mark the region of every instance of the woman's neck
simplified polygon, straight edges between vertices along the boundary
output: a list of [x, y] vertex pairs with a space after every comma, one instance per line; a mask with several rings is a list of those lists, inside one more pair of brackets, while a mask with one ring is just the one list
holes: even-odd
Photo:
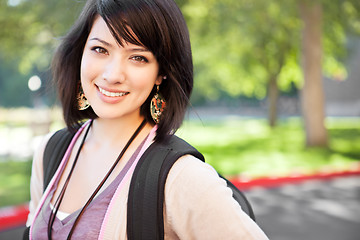
[[[105, 144], [109, 146], [114, 145], [114, 146], [125, 145], [126, 143], [139, 126], [144, 119], [144, 118], [140, 116], [136, 119], [103, 119], [99, 118], [94, 120], [93, 124], [89, 133], [89, 139], [92, 139], [93, 143], [101, 144], [101, 145]], [[140, 132], [139, 137], [146, 133], [145, 137], [148, 134], [153, 126], [151, 124], [147, 123], [143, 130]]]

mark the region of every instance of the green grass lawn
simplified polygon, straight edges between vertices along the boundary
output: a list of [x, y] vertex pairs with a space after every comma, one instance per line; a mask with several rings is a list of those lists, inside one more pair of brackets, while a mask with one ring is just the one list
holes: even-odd
[[31, 165], [31, 161], [14, 161], [10, 160], [5, 162], [0, 162], [0, 207], [11, 205], [21, 204], [29, 200], [30, 192], [29, 185], [30, 179]]
[[[309, 174], [321, 171], [334, 171], [349, 170], [360, 161], [360, 118], [328, 118], [326, 124], [328, 129], [330, 146], [328, 150], [316, 148], [308, 149], [304, 147], [304, 136], [301, 119], [297, 118], [289, 118], [279, 121], [278, 126], [274, 129], [269, 128], [265, 119], [254, 119], [236, 118], [220, 121], [206, 121], [202, 122], [198, 120], [186, 121], [177, 134], [192, 144], [205, 155], [206, 161], [212, 165], [222, 174], [228, 176], [234, 176], [243, 175], [252, 177], [275, 176], [282, 176], [292, 174]], [[0, 206], [20, 204], [29, 200], [29, 184], [31, 161], [0, 161]]]
[[328, 118], [326, 123], [329, 134], [329, 149], [313, 148], [308, 150], [304, 147], [305, 137], [302, 126], [301, 118], [287, 118], [287, 119], [279, 121], [278, 126], [272, 130], [267, 124], [266, 119], [231, 119], [219, 122], [186, 122], [178, 134], [195, 146], [205, 155], [206, 161], [216, 168], [221, 173], [228, 176], [243, 175], [252, 177], [273, 176], [280, 176], [292, 174], [309, 174], [320, 171], [332, 171], [347, 170], [354, 167], [354, 163], [358, 163], [360, 159], [360, 118]]

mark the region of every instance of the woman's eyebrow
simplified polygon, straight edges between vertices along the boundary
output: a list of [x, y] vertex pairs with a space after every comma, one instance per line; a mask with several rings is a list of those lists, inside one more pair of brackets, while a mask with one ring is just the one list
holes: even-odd
[[127, 51], [132, 52], [149, 52], [151, 51], [145, 48], [139, 47], [140, 48], [135, 47], [133, 48], [128, 48]]
[[98, 41], [107, 46], [111, 47], [112, 45], [109, 43], [103, 40], [96, 37], [89, 39], [89, 41]]

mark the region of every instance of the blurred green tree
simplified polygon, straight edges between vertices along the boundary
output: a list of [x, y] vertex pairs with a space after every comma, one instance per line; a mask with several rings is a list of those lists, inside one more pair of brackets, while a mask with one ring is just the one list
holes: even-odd
[[1, 42], [0, 49], [4, 58], [16, 60], [21, 74], [27, 74], [35, 69], [42, 71], [47, 71], [52, 56], [53, 50], [58, 42], [57, 39], [67, 31], [77, 16], [84, 2], [68, 0], [59, 1], [55, 0], [34, 0], [30, 1], [20, 0], [0, 0], [0, 30], [0, 36]]
[[[346, 71], [343, 64], [346, 54], [346, 34], [353, 33], [359, 34], [359, 15], [360, 9], [358, 0], [313, 1], [303, 0], [280, 0], [276, 1], [258, 0], [225, 0], [221, 1], [211, 0], [194, 0], [183, 6], [183, 11], [189, 22], [192, 40], [198, 89], [209, 98], [216, 99], [222, 90], [233, 96], [245, 95], [261, 98], [267, 97], [269, 108], [269, 126], [275, 126], [277, 115], [277, 100], [279, 93], [279, 89], [285, 91], [290, 89], [293, 84], [302, 89], [302, 102], [308, 146], [327, 146], [327, 136], [324, 124], [324, 109], [322, 79], [323, 75], [342, 80], [346, 79]], [[317, 56], [308, 55], [317, 53]]]
[[203, 94], [210, 98], [216, 99], [219, 95], [219, 90], [225, 91], [233, 97], [243, 95], [250, 97], [254, 96], [261, 99], [267, 96], [269, 103], [269, 123], [273, 127], [276, 123], [278, 89], [289, 90], [292, 84], [301, 85], [301, 72], [298, 66], [298, 62], [300, 35], [299, 31], [301, 24], [296, 15], [296, 9], [290, 1], [273, 1], [259, 0], [255, 1], [247, 0], [229, 0], [219, 1], [211, 0], [203, 1], [197, 0], [187, 4], [183, 9], [190, 23], [195, 65], [198, 86]]
[[[60, 1], [54, 0], [34, 0], [30, 1], [22, 0], [0, 0], [0, 65], [0, 104], [7, 107], [22, 106], [31, 106], [30, 101], [31, 96], [30, 91], [27, 87], [27, 81], [31, 75], [44, 73], [48, 72], [53, 52], [58, 42], [58, 38], [64, 34], [75, 20], [84, 2], [69, 0], [64, 0]], [[41, 74], [44, 76], [43, 81], [43, 85], [49, 84], [49, 74]], [[22, 92], [20, 94], [13, 94]]]

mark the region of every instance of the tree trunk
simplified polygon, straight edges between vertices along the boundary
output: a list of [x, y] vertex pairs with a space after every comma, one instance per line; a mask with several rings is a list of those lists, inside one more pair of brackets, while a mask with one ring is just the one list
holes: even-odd
[[268, 97], [269, 103], [268, 118], [270, 127], [275, 127], [277, 119], [277, 105], [279, 92], [277, 84], [277, 77], [275, 76], [271, 76], [268, 87]]
[[317, 1], [312, 1], [300, 0], [300, 9], [301, 15], [304, 25], [302, 40], [302, 59], [304, 79], [304, 85], [301, 93], [302, 101], [302, 108], [304, 120], [306, 136], [306, 146], [314, 146], [327, 147], [327, 132], [324, 123], [325, 118], [324, 105], [324, 96], [322, 80], [322, 56], [323, 52], [322, 47], [322, 5]]

